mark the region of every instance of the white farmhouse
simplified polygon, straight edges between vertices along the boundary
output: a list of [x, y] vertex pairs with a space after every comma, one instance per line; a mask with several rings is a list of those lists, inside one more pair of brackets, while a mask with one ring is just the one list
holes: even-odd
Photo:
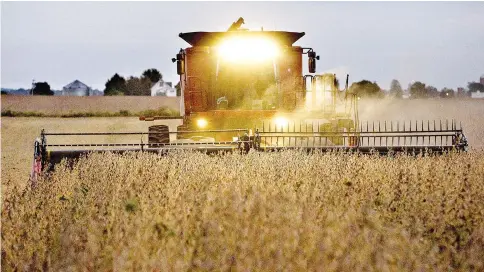
[[471, 92], [471, 98], [484, 98], [484, 92], [476, 91], [478, 92]]
[[166, 82], [161, 79], [151, 87], [151, 96], [163, 96], [176, 97], [176, 89], [172, 87], [172, 83], [170, 82]]
[[90, 87], [83, 83], [78, 80], [76, 80], [71, 83], [63, 87], [62, 94], [64, 96], [89, 96], [91, 92], [92, 91]]

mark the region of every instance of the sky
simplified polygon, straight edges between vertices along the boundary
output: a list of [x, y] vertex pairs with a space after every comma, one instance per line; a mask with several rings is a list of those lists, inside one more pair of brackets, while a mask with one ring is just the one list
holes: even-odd
[[383, 89], [388, 89], [393, 78], [399, 80], [404, 89], [413, 81], [421, 81], [438, 89], [464, 87], [471, 81], [478, 81], [480, 76], [484, 75], [484, 2], [5, 2], [1, 1], [1, 88], [30, 88], [32, 80], [48, 82], [56, 91], [76, 79], [102, 91], [107, 80], [115, 73], [125, 76], [138, 76], [147, 68], [156, 68], [162, 73], [165, 80], [177, 84], [176, 65], [170, 61], [181, 48], [190, 46], [177, 36], [181, 32], [204, 31], [224, 31], [241, 16], [246, 20], [244, 27], [253, 30], [277, 30], [303, 32], [307, 34], [294, 45], [314, 48], [321, 58], [317, 63], [317, 73], [335, 72], [343, 81], [346, 73], [350, 73], [350, 83], [365, 79], [377, 82]]

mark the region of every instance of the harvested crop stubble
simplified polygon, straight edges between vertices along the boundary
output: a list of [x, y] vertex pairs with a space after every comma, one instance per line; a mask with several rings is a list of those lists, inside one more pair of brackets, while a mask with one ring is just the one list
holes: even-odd
[[70, 169], [62, 164], [50, 178], [40, 181], [37, 188], [13, 194], [5, 200], [2, 212], [2, 271], [31, 269], [103, 271], [107, 270], [168, 271], [236, 269], [245, 271], [306, 270], [347, 271], [484, 270], [482, 251], [484, 245], [484, 153], [449, 154], [438, 157], [416, 157], [402, 156], [390, 157], [364, 156], [330, 153], [309, 155], [293, 151], [268, 154], [251, 152], [247, 155], [208, 156], [198, 153], [180, 151], [161, 157], [151, 154], [97, 154], [82, 159]]
[[68, 115], [72, 113], [92, 113], [107, 112], [114, 113], [125, 110], [132, 112], [139, 112], [147, 110], [155, 110], [161, 107], [178, 111], [180, 107], [179, 105], [180, 101], [179, 97], [141, 96], [90, 96], [86, 97], [68, 96], [42, 96], [38, 95], [32, 96], [23, 96], [7, 95], [1, 97], [2, 111], [7, 110], [14, 112], [33, 112], [46, 115], [52, 115], [57, 116]]

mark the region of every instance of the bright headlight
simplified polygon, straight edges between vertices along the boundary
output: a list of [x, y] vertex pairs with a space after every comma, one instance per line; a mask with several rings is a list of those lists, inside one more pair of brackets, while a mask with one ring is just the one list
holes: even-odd
[[286, 118], [282, 117], [278, 117], [274, 119], [275, 122], [277, 126], [284, 126], [288, 125], [289, 121]]
[[206, 127], [208, 123], [207, 120], [203, 119], [198, 119], [197, 122], [197, 126], [200, 128], [204, 128]]
[[218, 47], [218, 53], [220, 57], [226, 60], [233, 61], [261, 61], [270, 59], [274, 58], [279, 54], [279, 50], [276, 44], [272, 41], [268, 39], [261, 38], [255, 37], [234, 37], [224, 40]]

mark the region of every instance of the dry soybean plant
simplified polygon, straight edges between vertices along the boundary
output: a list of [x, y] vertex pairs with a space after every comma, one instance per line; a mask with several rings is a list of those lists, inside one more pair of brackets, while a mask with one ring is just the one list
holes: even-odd
[[208, 156], [200, 153], [179, 151], [165, 156], [136, 153], [122, 155], [106, 154], [93, 154], [73, 165], [61, 164], [53, 174], [40, 181], [37, 186], [11, 195], [4, 200], [2, 212], [2, 271], [39, 270], [68, 271], [187, 271], [191, 270], [292, 271], [310, 270], [339, 271], [362, 271], [483, 270], [484, 226], [484, 152], [452, 153], [441, 156], [398, 156], [388, 157], [332, 153], [307, 154], [295, 151]]

